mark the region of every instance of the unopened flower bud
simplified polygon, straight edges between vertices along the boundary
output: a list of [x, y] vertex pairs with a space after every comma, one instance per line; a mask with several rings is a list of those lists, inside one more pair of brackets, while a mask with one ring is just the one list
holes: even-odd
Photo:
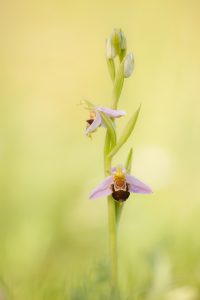
[[107, 39], [106, 44], [106, 58], [109, 59], [113, 59], [118, 55], [123, 59], [126, 53], [127, 44], [125, 36], [121, 29], [114, 29], [110, 37]]
[[130, 53], [125, 57], [124, 64], [124, 77], [126, 78], [130, 77], [133, 71], [134, 67], [134, 58], [132, 53]]
[[125, 50], [127, 47], [127, 43], [126, 38], [123, 32], [120, 30], [119, 35], [120, 33], [120, 46], [121, 50]]
[[106, 58], [109, 59], [114, 59], [116, 55], [116, 51], [114, 45], [112, 41], [112, 38], [111, 37], [107, 39], [106, 42]]
[[120, 42], [120, 50], [119, 55], [120, 61], [122, 61], [126, 55], [127, 47], [127, 43], [126, 38], [124, 34], [121, 30], [121, 28], [119, 32]]
[[111, 35], [112, 44], [115, 50], [116, 55], [119, 55], [121, 51], [121, 39], [120, 30], [116, 29], [114, 29]]

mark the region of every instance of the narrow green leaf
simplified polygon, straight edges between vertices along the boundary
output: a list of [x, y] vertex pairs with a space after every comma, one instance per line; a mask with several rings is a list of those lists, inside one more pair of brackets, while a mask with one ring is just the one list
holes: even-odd
[[128, 155], [125, 165], [126, 170], [129, 175], [131, 171], [132, 160], [132, 157], [133, 149], [131, 148]]
[[112, 80], [114, 83], [115, 77], [115, 64], [113, 59], [109, 58], [108, 60], [107, 58], [107, 63], [109, 72]]
[[116, 144], [116, 132], [114, 126], [113, 121], [102, 112], [98, 111], [98, 112], [101, 116], [101, 117], [107, 128], [109, 137], [110, 137], [111, 147], [112, 145], [111, 150]]
[[118, 142], [114, 148], [111, 151], [108, 155], [109, 157], [113, 157], [124, 144], [127, 140], [131, 134], [136, 124], [140, 110], [141, 106], [139, 106], [138, 110], [137, 110], [128, 122], [122, 133], [121, 137], [119, 138]]

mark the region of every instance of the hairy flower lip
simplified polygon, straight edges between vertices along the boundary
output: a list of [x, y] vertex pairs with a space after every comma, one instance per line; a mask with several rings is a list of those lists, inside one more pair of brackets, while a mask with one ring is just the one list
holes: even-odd
[[93, 132], [99, 127], [101, 126], [105, 127], [105, 126], [99, 112], [103, 112], [106, 115], [111, 118], [118, 118], [125, 115], [126, 113], [125, 111], [121, 110], [114, 110], [109, 108], [98, 106], [94, 106], [91, 112], [92, 117], [89, 118], [91, 119], [86, 120], [88, 127], [87, 125], [86, 131], [86, 135], [88, 135]]
[[[101, 197], [108, 196], [112, 194], [113, 198], [118, 201], [124, 201], [128, 198], [130, 193], [148, 194], [152, 193], [152, 192], [151, 188], [135, 177], [130, 175], [126, 173], [126, 170], [122, 165], [120, 170], [118, 166], [117, 168], [112, 168], [111, 172], [112, 174], [104, 179], [104, 181], [99, 184], [91, 193], [89, 197], [91, 199], [96, 199]], [[115, 190], [117, 181], [116, 176], [122, 181], [124, 180], [124, 186], [120, 187], [119, 185]], [[120, 196], [120, 192], [123, 198], [124, 196], [126, 199], [122, 198], [121, 200]], [[115, 194], [118, 190], [119, 191], [119, 195]], [[124, 191], [124, 194], [121, 192]], [[118, 198], [119, 196], [119, 199], [115, 199]]]

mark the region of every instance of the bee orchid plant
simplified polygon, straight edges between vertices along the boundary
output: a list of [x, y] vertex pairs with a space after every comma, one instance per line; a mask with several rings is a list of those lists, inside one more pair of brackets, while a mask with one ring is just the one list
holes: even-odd
[[135, 111], [122, 132], [121, 136], [117, 139], [117, 133], [115, 123], [117, 118], [125, 116], [127, 112], [117, 109], [119, 100], [125, 79], [131, 76], [134, 68], [134, 58], [132, 53], [127, 53], [127, 44], [125, 36], [121, 29], [114, 29], [111, 35], [106, 41], [106, 57], [108, 68], [113, 85], [112, 100], [109, 107], [96, 106], [90, 102], [85, 100], [83, 101], [89, 111], [89, 117], [86, 121], [86, 135], [90, 136], [92, 134], [100, 127], [104, 127], [106, 131], [104, 149], [104, 172], [105, 178], [90, 194], [89, 198], [92, 199], [102, 198], [107, 196], [108, 206], [108, 219], [110, 243], [111, 271], [111, 283], [112, 289], [116, 290], [117, 288], [118, 273], [117, 268], [117, 228], [119, 223], [121, 212], [125, 202], [129, 197], [131, 193], [136, 193], [147, 194], [152, 193], [151, 188], [135, 177], [131, 175], [132, 153], [132, 147], [130, 150], [124, 166], [120, 164], [115, 167], [112, 166], [112, 160], [119, 150], [127, 141], [134, 129], [137, 121], [140, 110], [140, 107]]

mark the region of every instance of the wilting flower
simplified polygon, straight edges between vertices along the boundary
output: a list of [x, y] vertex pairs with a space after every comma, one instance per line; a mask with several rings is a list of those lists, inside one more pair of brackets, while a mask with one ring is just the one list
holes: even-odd
[[87, 122], [86, 135], [88, 135], [94, 131], [99, 127], [101, 126], [105, 126], [101, 117], [100, 112], [104, 113], [107, 117], [116, 118], [123, 116], [127, 113], [126, 112], [122, 110], [114, 110], [109, 108], [103, 107], [92, 107], [90, 110], [90, 118], [87, 120], [85, 121]]
[[128, 174], [127, 173], [125, 168], [121, 166], [116, 166], [118, 167], [113, 168], [111, 173], [112, 175], [107, 177], [105, 180], [92, 191], [89, 198], [94, 199], [110, 195], [117, 201], [122, 202], [126, 201], [130, 194], [131, 193], [149, 194], [153, 192], [152, 191], [150, 187], [149, 187], [138, 179]]

